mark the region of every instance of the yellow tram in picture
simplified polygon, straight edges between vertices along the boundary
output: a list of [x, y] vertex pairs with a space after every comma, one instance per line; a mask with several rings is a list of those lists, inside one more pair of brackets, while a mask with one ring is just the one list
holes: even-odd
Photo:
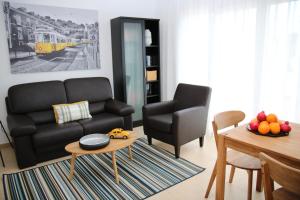
[[74, 42], [76, 41], [74, 40], [54, 31], [44, 30], [37, 30], [35, 33], [35, 51], [37, 55], [47, 55], [64, 50], [67, 47], [73, 47], [77, 45], [78, 43]]

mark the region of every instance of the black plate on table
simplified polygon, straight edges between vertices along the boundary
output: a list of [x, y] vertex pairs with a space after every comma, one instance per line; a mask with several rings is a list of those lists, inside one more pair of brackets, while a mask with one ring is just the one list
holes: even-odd
[[273, 134], [270, 132], [266, 134], [261, 134], [257, 131], [253, 131], [250, 129], [250, 125], [247, 125], [247, 130], [257, 135], [263, 136], [274, 137], [279, 137], [288, 136], [289, 134], [289, 132], [281, 132], [278, 134]]
[[98, 134], [93, 134], [87, 135], [83, 137], [79, 140], [79, 144], [82, 149], [87, 150], [94, 150], [98, 149], [103, 148], [109, 144], [110, 140], [110, 139], [107, 135], [103, 134], [100, 134], [96, 133]]

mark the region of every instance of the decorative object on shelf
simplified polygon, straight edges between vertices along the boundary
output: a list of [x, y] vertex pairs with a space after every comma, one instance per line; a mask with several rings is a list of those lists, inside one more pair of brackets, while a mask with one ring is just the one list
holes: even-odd
[[256, 118], [252, 119], [250, 123], [248, 124], [247, 128], [249, 131], [258, 135], [268, 136], [273, 137], [277, 137], [288, 136], [290, 131], [291, 131], [291, 127], [288, 121], [280, 121], [276, 115], [272, 113], [268, 115], [266, 115], [264, 111], [260, 111], [262, 112], [258, 113]]
[[149, 56], [146, 56], [146, 64], [147, 66], [151, 66], [151, 56], [147, 55]]
[[148, 29], [146, 29], [145, 32], [145, 44], [146, 46], [150, 46], [152, 43], [152, 34], [150, 30]]
[[70, 8], [28, 4], [22, 3], [17, 3], [9, 1], [4, 1], [3, 8], [9, 51], [9, 56], [12, 74], [49, 72], [60, 71], [83, 70], [89, 70], [100, 69], [99, 35], [98, 10]]
[[91, 134], [84, 136], [81, 139], [80, 137], [79, 143], [80, 147], [85, 150], [93, 150], [103, 148], [109, 144], [110, 140], [110, 139], [106, 134], [102, 134], [96, 133], [95, 134]]
[[152, 70], [150, 71], [151, 70], [147, 71], [147, 81], [157, 81], [157, 70]]
[[129, 135], [129, 132], [124, 130], [121, 128], [116, 128], [114, 129], [108, 133], [109, 138], [114, 139], [128, 139]]

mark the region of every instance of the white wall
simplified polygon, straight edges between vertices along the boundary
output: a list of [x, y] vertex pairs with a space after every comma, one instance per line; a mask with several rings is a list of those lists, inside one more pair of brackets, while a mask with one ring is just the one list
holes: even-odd
[[[37, 0], [15, 0], [14, 2], [34, 4], [66, 7], [88, 9], [94, 9], [98, 10], [100, 35], [100, 54], [101, 70], [72, 71], [41, 73], [23, 74], [10, 74], [10, 66], [4, 21], [4, 17], [2, 7], [0, 10], [0, 67], [0, 120], [6, 125], [6, 119], [5, 96], [6, 98], [8, 88], [13, 85], [21, 83], [41, 81], [54, 80], [64, 80], [70, 78], [96, 76], [101, 76], [108, 77], [112, 83], [113, 79], [112, 74], [112, 59], [110, 29], [110, 19], [121, 16], [140, 17], [159, 18], [158, 0], [79, 0], [45, 0], [41, 1]], [[0, 144], [7, 143], [4, 133], [0, 130]]]

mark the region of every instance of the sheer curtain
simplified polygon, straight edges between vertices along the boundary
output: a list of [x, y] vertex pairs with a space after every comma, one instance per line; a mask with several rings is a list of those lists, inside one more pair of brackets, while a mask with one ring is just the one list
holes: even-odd
[[168, 20], [177, 21], [173, 25], [173, 47], [167, 49], [169, 53], [175, 50], [173, 58], [166, 58], [163, 63], [166, 70], [174, 73], [173, 80], [166, 84], [176, 84], [182, 82], [194, 84], [207, 85], [212, 86], [212, 96], [210, 110], [210, 122], [214, 114], [223, 111], [233, 109], [239, 109], [245, 111], [248, 121], [252, 118], [261, 110], [278, 114], [280, 118], [296, 122], [300, 121], [300, 35], [300, 1], [264, 0], [178, 0], [170, 9], [174, 16]]

